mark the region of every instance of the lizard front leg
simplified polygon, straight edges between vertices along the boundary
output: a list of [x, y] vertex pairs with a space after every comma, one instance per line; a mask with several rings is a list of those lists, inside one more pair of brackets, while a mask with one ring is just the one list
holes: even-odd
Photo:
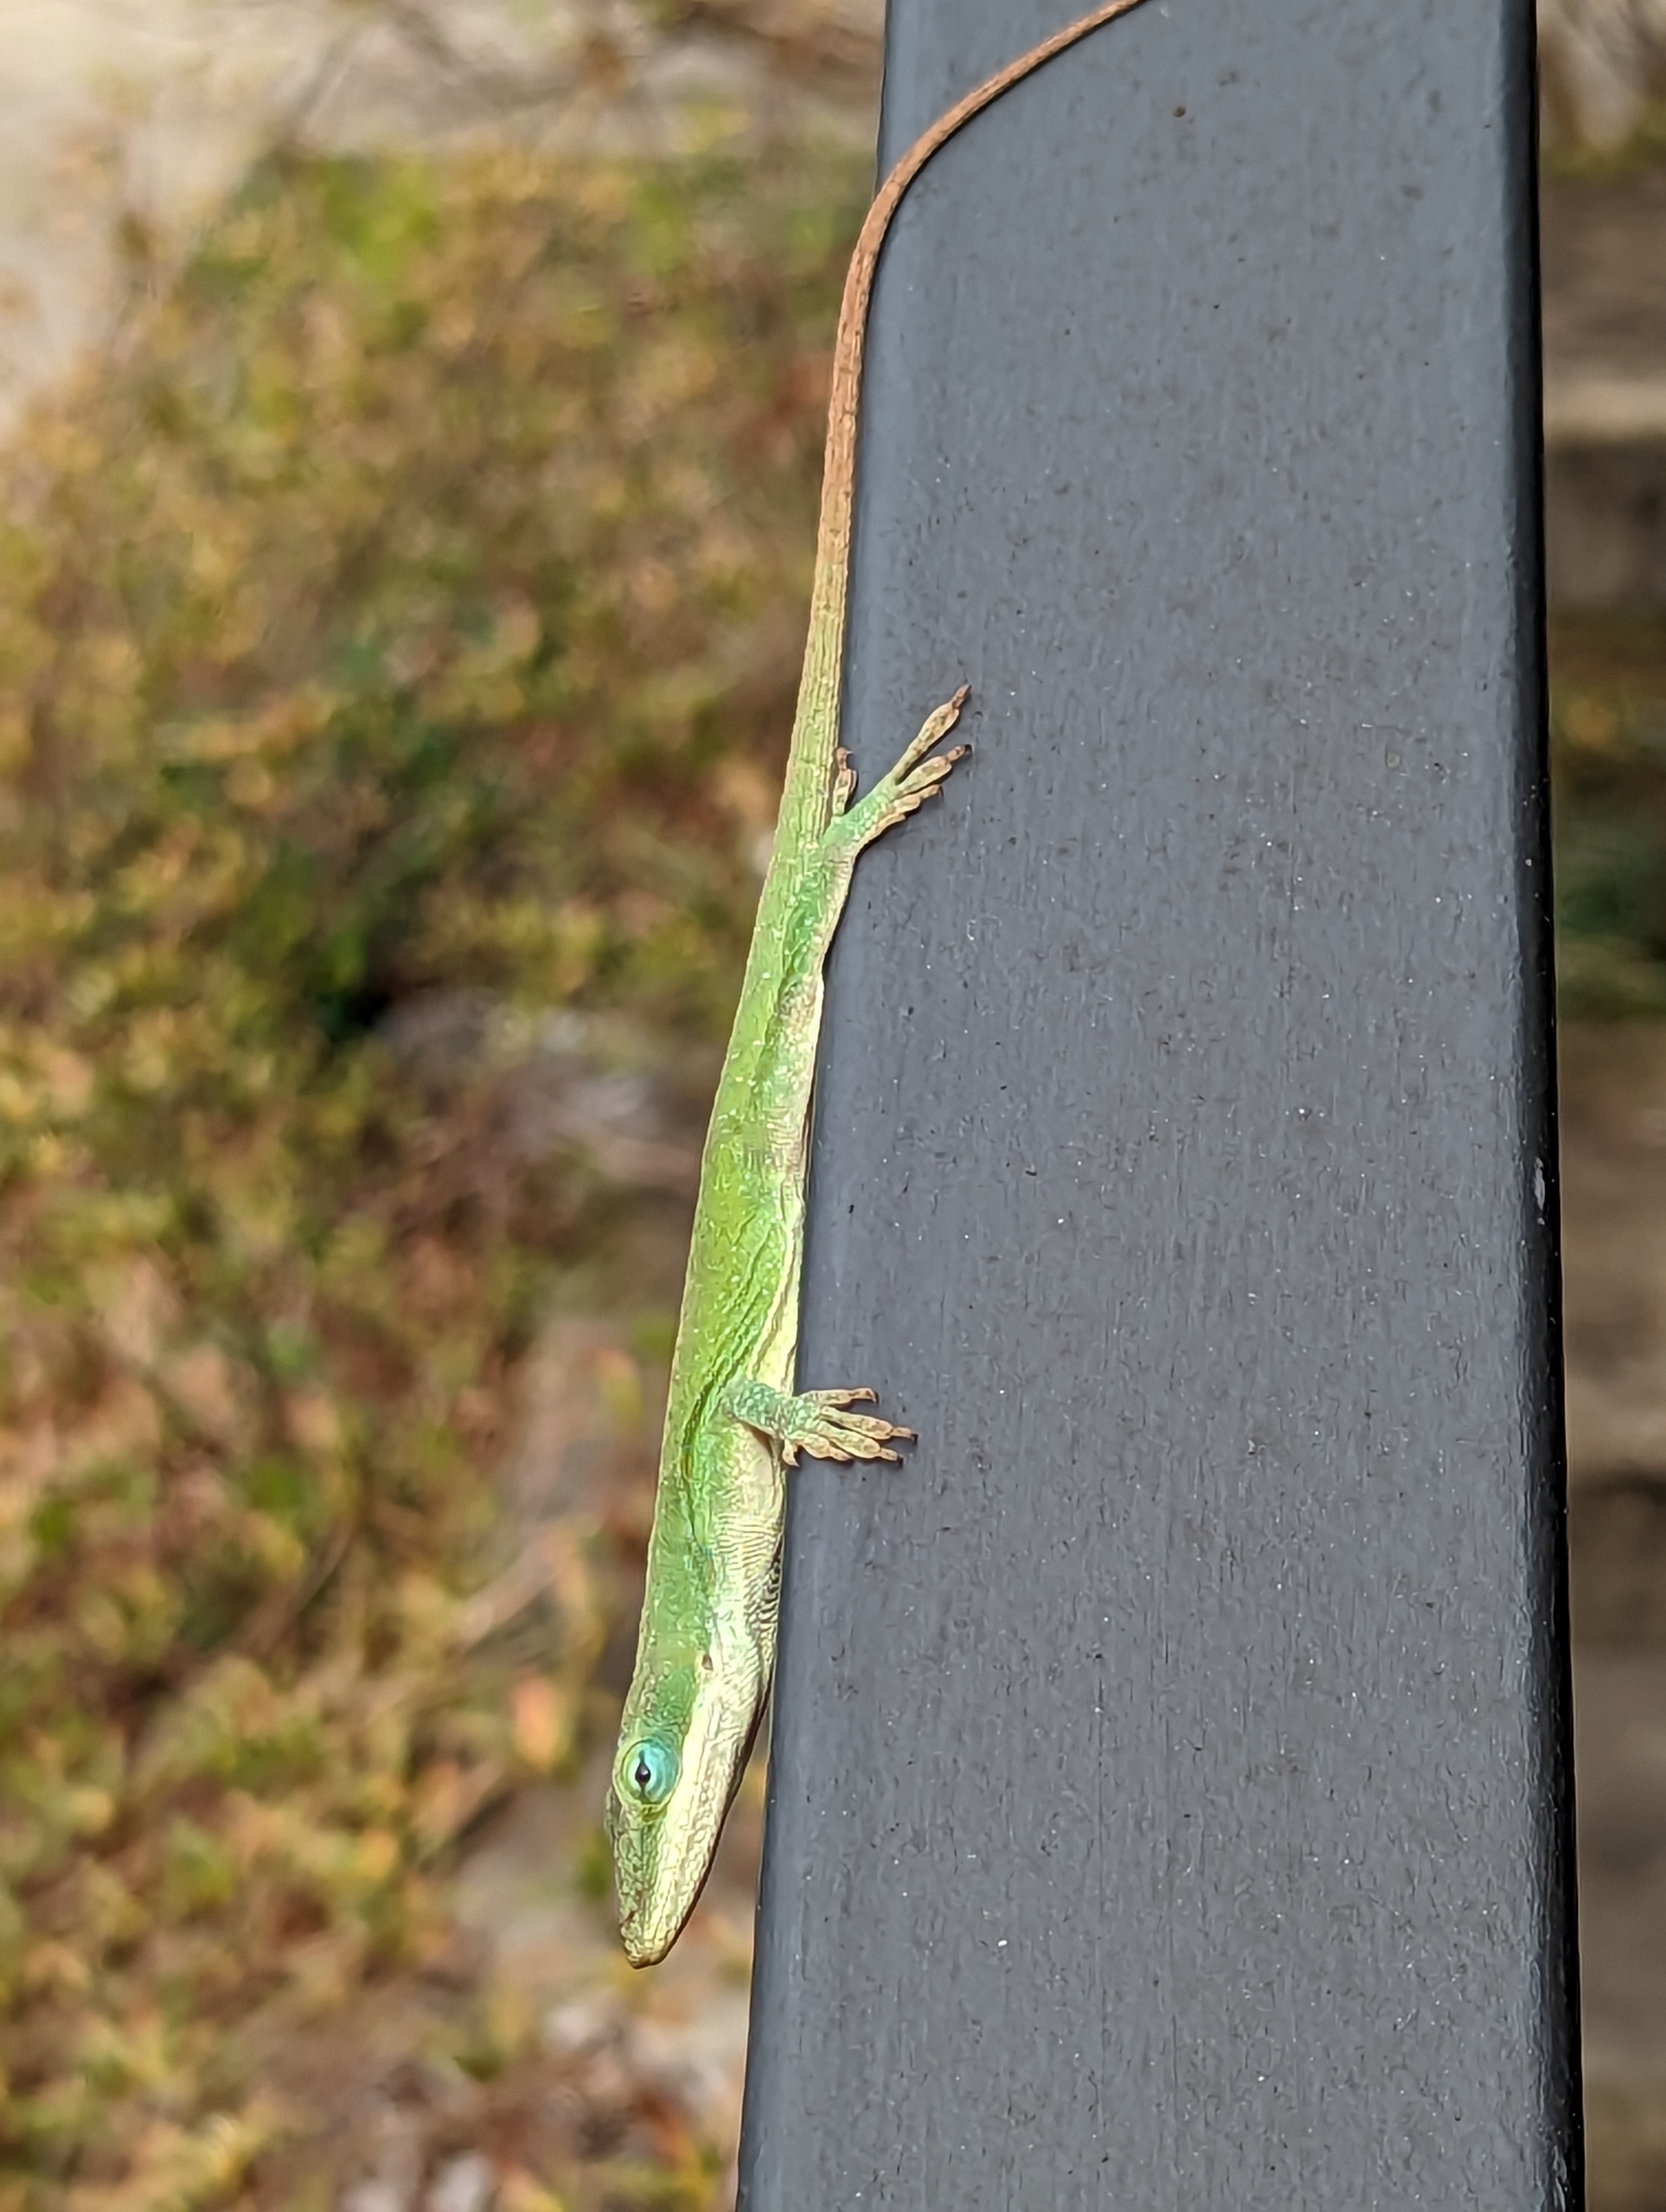
[[876, 1417], [848, 1412], [853, 1404], [874, 1401], [875, 1393], [870, 1389], [821, 1390], [789, 1395], [758, 1381], [742, 1378], [732, 1382], [724, 1396], [727, 1410], [739, 1421], [780, 1444], [785, 1465], [796, 1465], [800, 1450], [813, 1458], [848, 1462], [856, 1460], [898, 1462], [898, 1454], [887, 1448], [891, 1440], [913, 1440], [915, 1432]]

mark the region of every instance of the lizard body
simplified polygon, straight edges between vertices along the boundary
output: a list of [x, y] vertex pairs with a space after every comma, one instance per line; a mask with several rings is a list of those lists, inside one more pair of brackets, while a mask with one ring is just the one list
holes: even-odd
[[861, 849], [937, 792], [965, 747], [939, 750], [968, 695], [964, 685], [932, 714], [892, 769], [860, 800], [839, 734], [859, 409], [869, 303], [879, 254], [900, 200], [934, 152], [1012, 85], [1140, 0], [1110, 0], [1006, 66], [934, 123], [890, 173], [864, 222], [847, 279], [836, 341], [809, 631], [777, 830], [704, 1152], [688, 1271], [673, 1359], [635, 1669], [624, 1709], [607, 1808], [624, 1950], [638, 1966], [665, 1957], [696, 1902], [766, 1703], [775, 1659], [787, 1468], [803, 1453], [826, 1460], [896, 1460], [891, 1444], [912, 1432], [851, 1408], [874, 1397], [869, 1389], [797, 1392], [795, 1371], [812, 1090], [822, 1014], [824, 965]]

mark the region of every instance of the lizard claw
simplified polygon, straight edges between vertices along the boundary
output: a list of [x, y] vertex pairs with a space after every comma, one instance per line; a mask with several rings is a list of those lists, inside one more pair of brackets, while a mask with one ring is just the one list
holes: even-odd
[[855, 787], [856, 776], [850, 763], [850, 755], [846, 748], [840, 746], [836, 750], [836, 775], [831, 798], [831, 815], [836, 820], [845, 812]]

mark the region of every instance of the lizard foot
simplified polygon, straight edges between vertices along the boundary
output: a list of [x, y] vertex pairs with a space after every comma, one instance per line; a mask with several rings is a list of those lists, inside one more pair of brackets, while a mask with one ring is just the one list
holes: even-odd
[[[963, 684], [952, 698], [935, 709], [892, 769], [842, 819], [859, 847], [869, 842], [920, 807], [925, 799], [935, 794], [957, 763], [970, 750], [963, 743], [939, 755], [932, 750], [956, 724], [970, 690]], [[849, 772], [841, 763], [841, 780]]]
[[781, 1444], [784, 1464], [795, 1466], [800, 1452], [816, 1459], [848, 1462], [854, 1461], [898, 1462], [898, 1455], [887, 1447], [892, 1440], [913, 1440], [915, 1432], [879, 1418], [848, 1411], [853, 1405], [874, 1401], [873, 1389], [823, 1390], [787, 1395], [758, 1382], [739, 1381], [730, 1388], [727, 1406], [737, 1419]]

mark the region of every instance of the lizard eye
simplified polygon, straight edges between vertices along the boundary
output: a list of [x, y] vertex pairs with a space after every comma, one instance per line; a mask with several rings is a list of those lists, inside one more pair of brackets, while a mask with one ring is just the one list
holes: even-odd
[[629, 1750], [621, 1762], [620, 1771], [626, 1793], [646, 1805], [659, 1805], [668, 1796], [677, 1779], [679, 1764], [675, 1750], [660, 1740], [644, 1739]]

